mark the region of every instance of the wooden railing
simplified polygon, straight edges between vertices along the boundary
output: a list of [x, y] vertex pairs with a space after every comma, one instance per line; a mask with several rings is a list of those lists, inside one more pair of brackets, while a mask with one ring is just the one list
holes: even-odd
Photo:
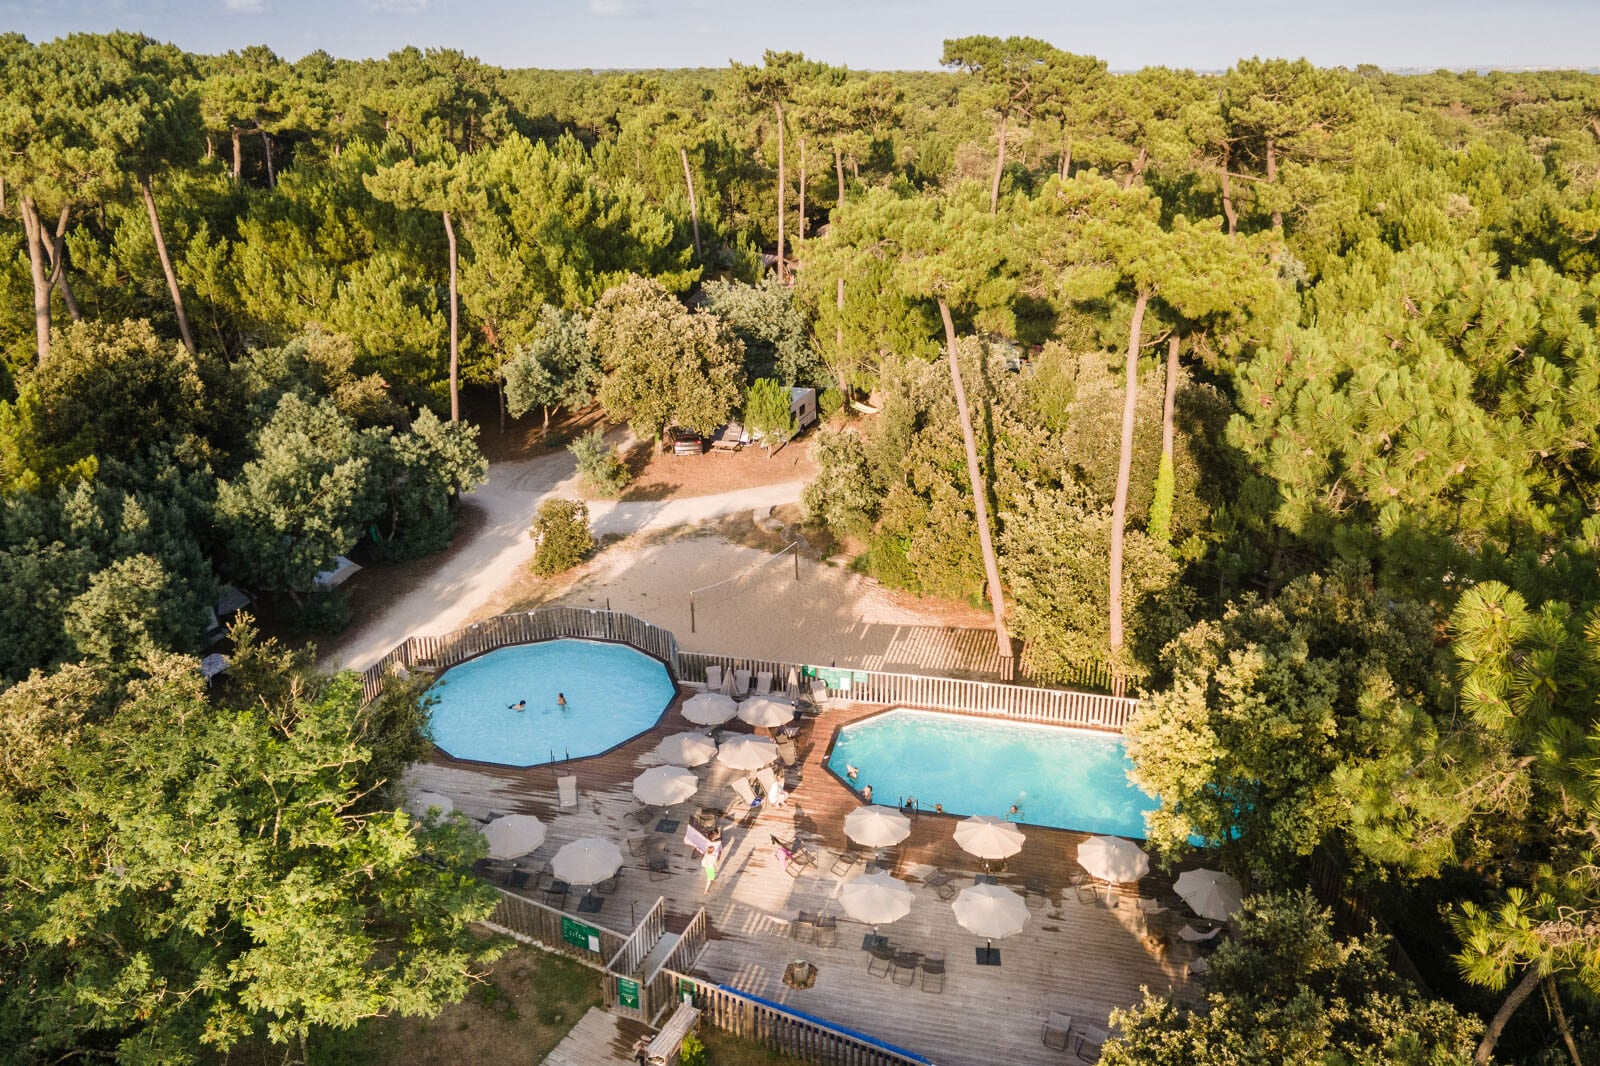
[[1364, 935], [1372, 928], [1387, 939], [1388, 948], [1387, 957], [1396, 974], [1409, 981], [1425, 994], [1431, 994], [1426, 981], [1387, 923], [1374, 912], [1370, 897], [1350, 882], [1344, 859], [1335, 845], [1325, 844], [1312, 851], [1309, 866], [1311, 888], [1319, 900], [1333, 911], [1336, 927], [1347, 934]]
[[696, 913], [670, 952], [644, 981], [644, 1005], [648, 1011], [645, 1019], [654, 1025], [661, 1014], [677, 1001], [676, 973], [690, 971], [707, 944], [709, 923], [705, 910], [701, 908]]
[[384, 679], [399, 668], [438, 671], [497, 648], [562, 638], [581, 638], [626, 643], [662, 661], [675, 681], [680, 677], [676, 636], [670, 631], [623, 612], [571, 607], [549, 607], [496, 616], [441, 636], [412, 636], [362, 673], [365, 697], [369, 701], [380, 693]]
[[[499, 888], [501, 899], [487, 921], [491, 924], [505, 930], [518, 938], [532, 942], [550, 951], [571, 957], [596, 969], [605, 970], [605, 960], [614, 957], [627, 938], [624, 934], [594, 924], [591, 916], [569, 914]], [[577, 936], [571, 934], [581, 929], [589, 931], [595, 937], [596, 947], [576, 943]]]
[[607, 962], [607, 970], [625, 976], [636, 976], [644, 960], [653, 949], [665, 931], [665, 898], [659, 897], [619, 949]]
[[701, 1012], [701, 1021], [786, 1055], [824, 1066], [928, 1066], [929, 1059], [813, 1018], [682, 973], [669, 972], [673, 987], [680, 994], [688, 992]]
[[1124, 729], [1138, 703], [1136, 699], [1093, 693], [878, 671], [818, 667], [797, 663], [743, 658], [695, 652], [679, 652], [680, 677], [687, 682], [705, 683], [707, 665], [721, 665], [725, 672], [736, 668], [773, 674], [775, 688], [783, 686], [791, 670], [798, 676], [816, 675], [828, 681], [830, 695], [855, 702], [887, 705], [902, 704], [953, 712], [1119, 731]]

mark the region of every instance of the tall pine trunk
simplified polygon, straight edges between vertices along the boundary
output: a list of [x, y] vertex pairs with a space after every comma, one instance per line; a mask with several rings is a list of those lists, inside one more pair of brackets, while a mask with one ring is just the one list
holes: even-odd
[[1007, 115], [1003, 113], [1000, 116], [997, 131], [997, 155], [991, 190], [991, 215], [996, 214], [997, 210], [1006, 151]]
[[1070, 134], [1065, 134], [1064, 139], [1063, 151], [1060, 159], [1059, 176], [1062, 181], [1066, 181], [1070, 176], [1072, 157], [1072, 138]]
[[451, 422], [459, 421], [458, 373], [459, 369], [457, 277], [458, 262], [456, 234], [450, 214], [447, 209], [442, 214], [448, 244], [449, 256], [450, 349], [449, 384], [451, 415]]
[[[1266, 180], [1269, 185], [1275, 186], [1277, 173], [1276, 152], [1275, 140], [1271, 137], [1267, 137], [1265, 147], [1265, 160]], [[1280, 231], [1283, 229], [1283, 215], [1281, 209], [1275, 205], [1271, 215], [1273, 229]]]
[[777, 243], [777, 269], [780, 282], [787, 281], [785, 254], [785, 216], [786, 182], [784, 138], [784, 113], [781, 103], [775, 102], [774, 106], [777, 119], [778, 157], [777, 196], [777, 220], [778, 224]]
[[838, 318], [836, 322], [836, 349], [839, 354], [838, 377], [841, 394], [848, 400], [849, 394], [848, 380], [845, 365], [842, 321], [845, 302], [845, 279], [841, 274], [837, 279], [836, 307], [838, 312]]
[[51, 287], [59, 287], [65, 305], [72, 320], [81, 322], [82, 316], [75, 300], [67, 270], [67, 250], [65, 242], [66, 229], [70, 214], [70, 206], [62, 209], [52, 241], [45, 245], [52, 270], [49, 281]]
[[838, 206], [842, 207], [845, 201], [845, 183], [842, 152], [836, 143], [834, 149], [834, 157], [838, 189]]
[[264, 149], [265, 162], [269, 189], [275, 187], [275, 174], [272, 150], [272, 138], [270, 133], [263, 128], [260, 133]]
[[1121, 695], [1125, 686], [1120, 659], [1124, 638], [1123, 609], [1123, 548], [1134, 436], [1134, 423], [1137, 398], [1137, 367], [1141, 341], [1142, 322], [1150, 296], [1142, 289], [1138, 294], [1132, 317], [1125, 367], [1125, 396], [1120, 440], [1118, 472], [1113, 505], [1109, 570], [1109, 639], [1116, 694]]
[[946, 302], [940, 298], [939, 306], [947, 341], [947, 353], [964, 445], [978, 531], [992, 609], [998, 649], [1001, 657], [1002, 680], [1010, 680], [1014, 675], [1012, 646], [1005, 622], [1005, 604], [989, 524], [986, 491], [979, 462], [971, 418], [958, 361], [956, 338], [950, 311]]
[[181, 337], [185, 347], [192, 356], [197, 354], [197, 349], [191, 333], [180, 291], [160, 225], [149, 175], [140, 175], [139, 184], [147, 210], [158, 255], [175, 309]]
[[1173, 460], [1175, 437], [1175, 395], [1179, 366], [1180, 336], [1175, 329], [1169, 338], [1165, 375], [1165, 389], [1162, 422], [1162, 457], [1169, 461]]
[[807, 172], [806, 139], [802, 136], [800, 140], [800, 167], [799, 172], [797, 226], [798, 238], [802, 242], [805, 238], [806, 215], [805, 210], [807, 184]]
[[241, 179], [242, 169], [242, 130], [236, 126], [230, 126], [230, 130], [232, 146], [232, 157], [231, 178], [234, 183], [238, 183]]
[[50, 289], [44, 266], [44, 237], [36, 205], [30, 196], [23, 195], [19, 201], [19, 211], [24, 225], [33, 288], [37, 362], [42, 366], [48, 361], [50, 345]]
[[680, 146], [680, 156], [685, 178], [691, 215], [695, 252], [697, 260], [703, 260], [696, 195], [692, 179], [692, 174], [687, 154], [686, 148]]

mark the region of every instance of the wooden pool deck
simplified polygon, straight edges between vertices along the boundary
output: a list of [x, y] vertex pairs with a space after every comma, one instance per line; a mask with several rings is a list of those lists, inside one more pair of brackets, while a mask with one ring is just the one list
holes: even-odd
[[[688, 729], [675, 701], [652, 730], [609, 752], [562, 766], [519, 770], [463, 763], [440, 754], [413, 769], [409, 785], [446, 794], [471, 818], [513, 812], [537, 814], [550, 825], [547, 841], [520, 864], [535, 871], [565, 842], [593, 833], [619, 841], [646, 833], [668, 843], [671, 873], [649, 875], [644, 854], [629, 854], [618, 889], [587, 920], [626, 933], [660, 895], [666, 899], [669, 930], [681, 929], [702, 905], [711, 921], [710, 942], [693, 968], [695, 975], [789, 1006], [926, 1057], [941, 1066], [1043, 1065], [1079, 1060], [1041, 1043], [1041, 1026], [1049, 1011], [1070, 1015], [1080, 1024], [1105, 1029], [1110, 1010], [1138, 1002], [1141, 988], [1188, 993], [1185, 961], [1161, 959], [1143, 938], [1144, 915], [1129, 887], [1117, 906], [1081, 901], [1073, 887], [1075, 846], [1086, 834], [1026, 826], [1027, 843], [998, 880], [1029, 896], [1030, 920], [1022, 932], [999, 942], [1001, 966], [979, 966], [975, 954], [984, 941], [958, 926], [951, 908], [926, 881], [940, 870], [954, 875], [953, 888], [971, 886], [982, 865], [952, 841], [957, 816], [920, 813], [898, 856], [897, 874], [914, 889], [910, 915], [878, 931], [903, 951], [944, 953], [947, 972], [942, 992], [924, 991], [920, 971], [911, 985], [869, 974], [861, 940], [871, 929], [846, 917], [836, 898], [842, 883], [864, 867], [833, 872], [834, 857], [846, 846], [842, 821], [860, 800], [821, 763], [835, 729], [885, 709], [853, 704], [831, 707], [798, 738], [802, 759], [790, 773], [793, 795], [783, 808], [763, 808], [745, 825], [721, 824], [727, 854], [709, 893], [695, 855], [682, 841], [683, 828], [698, 807], [726, 807], [737, 773], [715, 763], [696, 769], [702, 785], [694, 798], [669, 813], [682, 824], [671, 834], [632, 821], [631, 779], [659, 761], [653, 750], [662, 737]], [[830, 947], [794, 940], [793, 920], [802, 911], [838, 916], [837, 942]], [[817, 855], [817, 864], [792, 878], [769, 840], [798, 835]], [[819, 968], [815, 986], [799, 991], [781, 983], [786, 965], [802, 957]], [[1151, 875], [1138, 884], [1138, 894], [1177, 909], [1169, 876]], [[578, 777], [578, 809], [557, 810], [555, 777], [563, 772]], [[748, 728], [735, 720], [725, 733]]]

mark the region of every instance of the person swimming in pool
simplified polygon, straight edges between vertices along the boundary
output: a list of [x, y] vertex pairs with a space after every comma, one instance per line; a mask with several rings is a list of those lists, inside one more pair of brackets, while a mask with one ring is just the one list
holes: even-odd
[[846, 767], [846, 775], [849, 780], [853, 782], [856, 781], [859, 775], [859, 769], [853, 765], [847, 764]]
[[558, 707], [567, 707], [567, 702], [565, 698], [564, 693], [558, 692], [557, 701]]
[[526, 699], [519, 699], [518, 701], [512, 704], [508, 705], [508, 709], [512, 709], [519, 712], [525, 711], [526, 707]]
[[873, 791], [872, 786], [869, 784], [864, 786], [861, 791], [861, 797], [863, 801], [870, 804], [872, 801], [872, 797]]
[[1014, 804], [1010, 806], [1007, 816], [1007, 820], [1021, 820], [1022, 813], [1018, 805]]

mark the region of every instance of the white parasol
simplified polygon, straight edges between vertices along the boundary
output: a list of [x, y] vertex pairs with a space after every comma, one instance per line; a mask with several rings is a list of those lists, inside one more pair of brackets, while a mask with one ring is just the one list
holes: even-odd
[[894, 845], [902, 841], [911, 833], [911, 822], [902, 812], [889, 807], [874, 805], [860, 807], [850, 813], [844, 820], [844, 831], [852, 841], [870, 847], [882, 847]]
[[699, 786], [698, 778], [689, 770], [676, 766], [658, 766], [647, 770], [636, 777], [633, 782], [633, 794], [643, 803], [661, 806], [670, 806], [685, 801], [694, 795]]
[[731, 768], [741, 770], [755, 770], [769, 765], [778, 759], [776, 744], [767, 738], [750, 735], [738, 735], [723, 742], [717, 753], [717, 761]]
[[793, 707], [789, 704], [779, 702], [767, 697], [757, 697], [744, 701], [739, 705], [737, 713], [740, 719], [754, 726], [769, 728], [783, 725], [791, 721], [794, 715]]
[[1149, 872], [1149, 859], [1145, 852], [1129, 840], [1107, 836], [1093, 836], [1077, 845], [1077, 861], [1091, 876], [1106, 882], [1129, 883], [1137, 881]]
[[490, 859], [508, 859], [525, 854], [539, 847], [545, 841], [546, 827], [536, 816], [515, 814], [499, 817], [485, 826], [482, 833], [488, 843]]
[[667, 737], [656, 746], [656, 753], [668, 763], [679, 766], [698, 766], [710, 761], [717, 751], [717, 743], [705, 734], [696, 732], [683, 732]]
[[858, 876], [843, 884], [839, 894], [840, 905], [852, 918], [875, 926], [894, 922], [909, 913], [914, 896], [910, 888], [904, 883], [886, 873], [878, 872]]
[[999, 860], [1014, 855], [1022, 849], [1025, 836], [1015, 825], [1002, 819], [981, 815], [967, 818], [958, 823], [954, 832], [954, 839], [963, 850], [977, 857], [987, 860]]
[[726, 722], [733, 718], [737, 711], [737, 704], [731, 697], [716, 692], [705, 692], [694, 696], [683, 703], [681, 710], [682, 717], [693, 723], [703, 725], [718, 725]]
[[551, 861], [551, 870], [556, 878], [571, 884], [594, 885], [614, 875], [623, 862], [623, 856], [619, 847], [609, 840], [597, 837], [583, 837], [568, 843], [559, 850]]
[[792, 697], [798, 693], [800, 683], [798, 673], [796, 667], [791, 667], [788, 673], [786, 683], [786, 692]]
[[1242, 887], [1236, 879], [1224, 873], [1207, 869], [1198, 869], [1183, 872], [1174, 883], [1174, 890], [1197, 915], [1221, 921], [1229, 920], [1239, 908], [1242, 900]]
[[1024, 898], [1007, 888], [992, 884], [979, 884], [964, 888], [952, 905], [959, 924], [971, 932], [989, 939], [1003, 938], [1017, 933], [1026, 925], [1030, 916]]
[[404, 809], [419, 818], [425, 816], [429, 810], [435, 808], [441, 813], [448, 813], [454, 809], [454, 804], [451, 798], [440, 793], [425, 791], [418, 791], [409, 795], [404, 804]]

